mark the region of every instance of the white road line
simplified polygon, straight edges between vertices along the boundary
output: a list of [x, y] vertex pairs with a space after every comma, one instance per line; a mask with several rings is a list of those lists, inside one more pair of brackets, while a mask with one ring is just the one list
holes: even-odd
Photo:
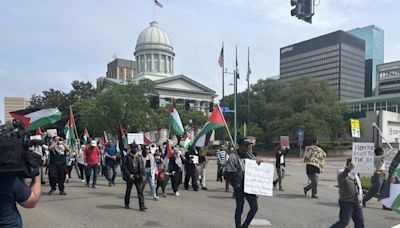
[[270, 226], [272, 225], [270, 221], [265, 219], [253, 219], [250, 225], [253, 226]]

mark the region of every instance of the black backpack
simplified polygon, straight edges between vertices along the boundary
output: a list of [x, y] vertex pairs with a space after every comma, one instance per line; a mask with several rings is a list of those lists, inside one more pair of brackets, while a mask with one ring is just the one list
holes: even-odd
[[23, 139], [19, 132], [14, 130], [13, 128], [5, 125], [0, 125], [0, 173], [13, 173], [22, 172], [26, 169], [23, 160], [23, 147], [22, 145]]

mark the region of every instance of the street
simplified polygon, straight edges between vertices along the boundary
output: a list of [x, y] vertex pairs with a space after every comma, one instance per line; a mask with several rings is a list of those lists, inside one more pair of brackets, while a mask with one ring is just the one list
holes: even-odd
[[[181, 197], [174, 196], [169, 183], [166, 191], [169, 195], [165, 198], [161, 197], [157, 202], [152, 199], [148, 185], [145, 190], [145, 203], [148, 208], [146, 212], [139, 211], [137, 198], [135, 190], [132, 190], [130, 210], [124, 209], [124, 202], [125, 184], [120, 176], [117, 177], [117, 185], [109, 188], [104, 177], [98, 177], [98, 185], [96, 189], [88, 188], [78, 180], [74, 170], [73, 177], [66, 185], [67, 196], [61, 196], [57, 193], [50, 196], [46, 194], [50, 189], [47, 182], [42, 188], [42, 198], [35, 209], [26, 209], [19, 207], [25, 227], [32, 228], [65, 227], [180, 227], [214, 227], [219, 228], [234, 227], [234, 218], [235, 202], [232, 198], [232, 192], [224, 192], [224, 183], [216, 182], [216, 161], [210, 161], [207, 167], [207, 192], [201, 189], [197, 192], [183, 190], [183, 185], [180, 186]], [[288, 159], [285, 177], [283, 181], [284, 192], [274, 191], [274, 197], [258, 197], [259, 209], [251, 227], [328, 227], [338, 220], [339, 209], [337, 201], [338, 197], [338, 190], [336, 186], [336, 170], [344, 165], [342, 161], [327, 161], [324, 172], [320, 176], [318, 191], [319, 199], [310, 199], [310, 191], [307, 197], [304, 196], [303, 188], [307, 182], [304, 163], [297, 159]], [[391, 227], [400, 223], [400, 215], [394, 212], [382, 210], [381, 206], [376, 199], [371, 199], [363, 210], [366, 227]], [[246, 202], [242, 220], [248, 212], [248, 206]], [[273, 159], [264, 159], [272, 163]], [[352, 220], [349, 227], [353, 227]]]

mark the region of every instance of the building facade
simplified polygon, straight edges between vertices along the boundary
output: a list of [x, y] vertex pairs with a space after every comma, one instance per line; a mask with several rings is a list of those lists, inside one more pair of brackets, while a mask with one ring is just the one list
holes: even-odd
[[349, 33], [363, 39], [365, 42], [365, 58], [366, 62], [365, 77], [365, 96], [367, 97], [372, 96], [376, 94], [376, 90], [378, 79], [376, 76], [376, 65], [384, 63], [384, 30], [375, 25], [370, 25], [365, 27], [360, 28], [356, 28], [347, 32]]
[[305, 78], [311, 78], [319, 81], [323, 81], [327, 82], [329, 86], [337, 92], [338, 99], [345, 100], [364, 97], [365, 57], [365, 42], [364, 40], [343, 31], [338, 31], [328, 34], [298, 43], [284, 47], [280, 49], [280, 80], [284, 81], [291, 82]]
[[396, 93], [400, 93], [400, 61], [395, 61], [397, 62], [393, 62], [382, 64], [377, 65], [376, 70], [376, 76], [378, 80], [378, 87], [377, 91], [378, 95], [391, 94]]
[[107, 64], [107, 70], [106, 75], [108, 78], [112, 78], [120, 80], [127, 80], [131, 79], [137, 74], [137, 70], [136, 61], [128, 60], [117, 58], [111, 62]]
[[8, 113], [11, 112], [16, 111], [18, 110], [27, 108], [30, 105], [29, 100], [23, 97], [4, 97], [4, 102], [5, 122], [7, 123], [12, 121], [13, 119], [13, 117]]

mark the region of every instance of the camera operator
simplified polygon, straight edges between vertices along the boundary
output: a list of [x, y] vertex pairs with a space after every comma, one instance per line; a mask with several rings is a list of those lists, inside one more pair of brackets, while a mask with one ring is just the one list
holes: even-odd
[[[40, 176], [38, 170], [34, 168], [37, 167], [35, 156], [23, 148], [31, 141], [24, 142], [24, 126], [21, 120], [13, 120], [13, 129], [3, 125], [0, 126], [0, 156], [3, 156], [0, 165], [0, 227], [22, 227], [22, 220], [20, 215], [16, 206], [16, 202], [20, 204], [22, 207], [29, 208], [35, 207], [41, 196], [41, 189]], [[30, 187], [26, 187], [21, 178], [24, 177], [32, 177]], [[9, 156], [12, 152], [13, 156]], [[32, 165], [28, 167], [24, 165]]]
[[48, 194], [51, 195], [56, 189], [56, 185], [58, 182], [58, 187], [61, 195], [66, 195], [64, 190], [64, 186], [66, 170], [66, 153], [69, 153], [70, 150], [68, 146], [59, 136], [55, 136], [49, 147], [50, 156], [49, 171], [49, 178], [51, 189]]

